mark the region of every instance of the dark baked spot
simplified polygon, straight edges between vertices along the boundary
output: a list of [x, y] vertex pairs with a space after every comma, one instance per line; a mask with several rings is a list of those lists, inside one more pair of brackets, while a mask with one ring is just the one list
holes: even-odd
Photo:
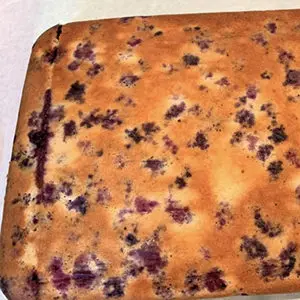
[[185, 54], [187, 55], [184, 55], [182, 59], [183, 59], [184, 64], [187, 66], [196, 66], [198, 65], [200, 60], [198, 56], [190, 54]]
[[52, 204], [60, 198], [59, 193], [59, 192], [56, 187], [53, 183], [46, 183], [40, 191], [38, 195], [36, 196], [36, 200], [37, 204], [41, 204], [41, 203], [45, 205]]
[[154, 33], [154, 36], [159, 36], [163, 35], [163, 32], [162, 31], [158, 31]]
[[62, 33], [62, 31], [63, 25], [58, 25], [56, 32], [56, 39], [59, 40]]
[[209, 148], [208, 140], [204, 133], [200, 131], [196, 133], [196, 136], [194, 142], [192, 143], [192, 147], [197, 147], [201, 149], [201, 150], [205, 150]]
[[40, 292], [40, 287], [42, 283], [42, 282], [37, 271], [34, 269], [33, 269], [27, 278], [26, 282], [30, 289], [34, 297], [38, 297]]
[[14, 225], [13, 230], [11, 235], [12, 245], [12, 246], [16, 246], [18, 242], [22, 242], [27, 235], [28, 234], [28, 230], [25, 228], [21, 228], [20, 226], [16, 225]]
[[298, 70], [288, 70], [288, 72], [286, 74], [286, 79], [283, 85], [291, 85], [296, 87], [300, 86], [300, 71]]
[[243, 237], [242, 238], [242, 242], [240, 248], [241, 251], [245, 251], [247, 255], [247, 258], [251, 260], [253, 259], [260, 258], [262, 259], [268, 256], [268, 252], [266, 247], [255, 237], [251, 237], [245, 236]]
[[264, 278], [265, 281], [270, 281], [268, 280], [274, 279], [279, 276], [280, 276], [281, 269], [279, 260], [277, 259], [268, 259], [270, 260], [265, 260], [261, 262], [259, 267], [257, 270], [261, 277]]
[[241, 131], [237, 131], [235, 132], [234, 132], [231, 139], [230, 138], [230, 143], [233, 145], [237, 143], [239, 143], [242, 141], [243, 133]]
[[9, 299], [11, 298], [10, 295], [9, 291], [10, 287], [9, 288], [10, 283], [9, 285], [9, 280], [3, 277], [0, 277], [0, 288], [4, 295]]
[[105, 281], [104, 283], [104, 287], [103, 291], [106, 298], [119, 298], [124, 296], [124, 292], [125, 284], [123, 280], [121, 278], [117, 277], [112, 277]]
[[59, 57], [60, 54], [61, 56], [61, 50], [57, 47], [53, 47], [53, 48], [45, 52], [45, 54], [43, 56], [44, 61], [47, 63], [52, 64], [56, 62], [57, 62], [57, 61]]
[[84, 98], [83, 98], [85, 94], [85, 84], [80, 84], [79, 80], [78, 82], [77, 80], [76, 82], [72, 84], [65, 97], [66, 100], [73, 101], [78, 103], [82, 103], [84, 102]]
[[296, 150], [294, 149], [289, 149], [285, 154], [285, 158], [293, 165], [297, 168], [300, 168], [300, 157], [298, 155]]
[[265, 25], [265, 27], [270, 33], [275, 34], [277, 30], [277, 26], [276, 23], [272, 22], [268, 23]]
[[269, 157], [274, 148], [272, 145], [267, 144], [263, 144], [258, 147], [258, 152], [257, 150], [256, 156], [259, 160], [264, 161], [266, 161]]
[[120, 80], [119, 81], [120, 84], [127, 87], [131, 87], [131, 86], [135, 85], [135, 84], [140, 78], [138, 76], [130, 74], [125, 75], [121, 76]]
[[272, 238], [278, 236], [282, 231], [283, 230], [281, 225], [279, 224], [273, 224], [269, 221], [265, 221], [262, 217], [259, 209], [256, 209], [254, 213], [254, 217], [255, 221], [254, 223], [257, 228], [259, 228], [260, 232], [267, 235]]
[[267, 41], [262, 33], [256, 33], [258, 34], [254, 34], [251, 38], [251, 40], [255, 42], [255, 43], [264, 47], [268, 45], [268, 41]]
[[298, 185], [295, 190], [295, 193], [296, 199], [300, 200], [300, 185]]
[[294, 268], [296, 262], [296, 258], [294, 254], [295, 253], [297, 249], [297, 245], [295, 243], [291, 242], [287, 245], [287, 247], [282, 250], [279, 256], [279, 258], [281, 262], [281, 266], [282, 270], [281, 274], [281, 278], [284, 278], [289, 276], [291, 272]]
[[21, 169], [24, 169], [32, 167], [34, 163], [34, 156], [27, 153], [27, 151], [20, 151], [17, 153], [12, 155], [11, 161], [16, 161]]
[[169, 299], [173, 299], [172, 285], [165, 282], [166, 280], [165, 276], [166, 277], [164, 272], [163, 272], [159, 275], [154, 277], [152, 282], [152, 286], [154, 290], [154, 293], [162, 299], [166, 300]]
[[132, 246], [138, 243], [139, 242], [135, 235], [131, 233], [127, 234], [125, 238], [125, 242], [128, 246]]
[[68, 137], [69, 137], [73, 136], [77, 134], [76, 124], [75, 121], [72, 120], [64, 124], [64, 140]]
[[147, 122], [142, 124], [142, 128], [145, 133], [145, 135], [150, 135], [160, 130], [160, 127], [159, 126], [154, 123], [156, 122]]
[[135, 260], [139, 265], [140, 266], [142, 266], [147, 269], [147, 270], [150, 274], [154, 274], [158, 273], [160, 269], [164, 268], [167, 264], [167, 261], [161, 257], [161, 251], [159, 247], [158, 247], [156, 243], [152, 242], [153, 243], [144, 243], [141, 248], [129, 251], [129, 256]]
[[158, 202], [154, 201], [148, 200], [146, 198], [139, 196], [135, 198], [135, 207], [138, 213], [142, 214], [146, 214], [151, 213], [154, 208], [158, 205]]
[[274, 178], [275, 179], [277, 179], [279, 174], [283, 171], [282, 163], [283, 165], [282, 161], [278, 160], [277, 161], [273, 161], [269, 164], [267, 169], [270, 174], [270, 176]]
[[285, 127], [282, 125], [279, 126], [281, 127], [277, 127], [271, 130], [272, 131], [272, 135], [268, 137], [268, 139], [273, 140], [274, 143], [277, 144], [278, 144], [284, 141], [288, 138], [287, 134], [285, 132]]
[[199, 104], [196, 104], [194, 105], [188, 109], [188, 113], [189, 113], [195, 116], [199, 116], [202, 111], [202, 110]]
[[98, 188], [97, 195], [97, 202], [103, 205], [104, 204], [105, 204], [111, 200], [112, 198], [109, 190], [107, 189], [109, 188], [104, 187], [99, 189]]
[[83, 196], [78, 196], [75, 200], [71, 201], [71, 199], [68, 203], [68, 209], [70, 210], [74, 209], [75, 211], [80, 212], [83, 216], [86, 213], [88, 204], [86, 198]]
[[27, 205], [31, 202], [30, 201], [34, 200], [34, 197], [33, 200], [30, 193], [23, 193], [25, 194], [21, 197], [20, 193], [18, 196], [19, 197], [14, 198], [11, 203], [14, 205], [18, 203], [23, 203], [21, 204]]
[[28, 126], [31, 127], [40, 127], [41, 123], [42, 119], [41, 121], [40, 114], [38, 112], [34, 111], [32, 111], [28, 120]]
[[182, 113], [183, 113], [186, 107], [185, 103], [183, 102], [181, 102], [181, 103], [177, 105], [175, 104], [171, 106], [168, 110], [165, 115], [165, 119], [170, 120], [174, 118], [176, 118]]
[[260, 75], [262, 79], [268, 79], [268, 80], [272, 78], [273, 75], [271, 75], [273, 74], [267, 71], [263, 71], [265, 72], [261, 73], [261, 75]]
[[204, 279], [204, 285], [206, 289], [210, 292], [222, 291], [222, 290], [226, 289], [227, 285], [227, 284], [224, 279], [220, 278], [225, 274], [220, 269], [216, 268], [212, 269], [212, 270], [205, 274]]
[[217, 81], [215, 83], [221, 86], [229, 86], [230, 84], [230, 83], [227, 77], [223, 77], [221, 78]]
[[54, 257], [49, 267], [49, 270], [52, 276], [52, 281], [55, 288], [60, 291], [63, 292], [67, 291], [68, 288], [71, 283], [71, 276], [63, 272], [63, 262], [61, 258]]
[[241, 124], [243, 126], [241, 127], [246, 127], [250, 128], [254, 126], [255, 122], [255, 118], [254, 114], [250, 111], [245, 109], [242, 109], [236, 113], [235, 121]]
[[78, 44], [76, 49], [73, 54], [75, 58], [82, 60], [88, 60], [92, 61], [95, 59], [95, 55], [93, 50], [94, 46], [90, 41], [89, 41], [84, 44], [80, 43]]
[[246, 96], [250, 99], [256, 99], [258, 90], [256, 87], [257, 86], [251, 85], [250, 85], [247, 90], [246, 92]]
[[187, 186], [185, 179], [182, 177], [176, 177], [175, 183], [178, 188], [178, 189], [182, 189]]
[[165, 144], [166, 148], [168, 148], [171, 152], [172, 154], [176, 154], [178, 151], [178, 147], [166, 134], [163, 138], [163, 140]]
[[104, 71], [104, 66], [102, 64], [94, 63], [93, 64], [88, 70], [86, 74], [91, 77], [93, 78], [95, 76], [101, 72]]
[[215, 216], [216, 220], [216, 224], [218, 229], [221, 229], [232, 220], [233, 216], [231, 212], [231, 208], [229, 204], [230, 203], [224, 202], [223, 201], [219, 203], [218, 208], [218, 209]]
[[136, 36], [132, 36], [127, 43], [129, 45], [132, 47], [134, 47], [141, 43], [143, 41], [139, 38], [134, 37]]
[[185, 223], [187, 224], [191, 222], [192, 220], [192, 214], [188, 206], [180, 206], [177, 202], [173, 200], [169, 200], [168, 206], [166, 207], [165, 211], [170, 214], [170, 215], [174, 221], [180, 224], [184, 224]]
[[164, 167], [165, 164], [163, 160], [156, 159], [152, 158], [148, 159], [144, 162], [144, 167], [150, 169], [151, 169], [152, 172], [156, 172], [160, 170]]
[[119, 22], [123, 24], [127, 24], [135, 18], [133, 17], [123, 17], [119, 19]]
[[99, 109], [94, 109], [94, 110], [90, 112], [87, 116], [83, 117], [81, 122], [80, 125], [82, 127], [90, 128], [101, 123], [102, 119], [102, 118], [101, 114], [97, 113], [99, 112]]
[[139, 128], [135, 128], [131, 130], [129, 129], [125, 129], [125, 132], [129, 138], [133, 140], [136, 144], [140, 143], [143, 140], [145, 140], [145, 137], [141, 135], [138, 129]]
[[210, 48], [210, 44], [214, 41], [207, 39], [199, 39], [201, 40], [197, 40], [196, 42], [202, 52], [203, 51], [208, 50]]

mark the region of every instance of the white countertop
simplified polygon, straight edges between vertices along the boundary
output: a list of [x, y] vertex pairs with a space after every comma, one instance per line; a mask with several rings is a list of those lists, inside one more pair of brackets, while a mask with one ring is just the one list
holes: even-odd
[[[0, 196], [0, 223], [2, 219], [3, 201], [5, 193], [6, 179], [11, 153], [12, 145], [22, 90], [32, 45], [40, 34], [53, 25], [60, 23], [75, 21], [137, 15], [148, 15], [189, 13], [235, 11], [300, 8], [299, 0], [218, 0], [212, 1], [202, 0], [98, 0], [0, 0], [0, 27], [1, 31], [0, 54], [1, 61], [0, 74]], [[300, 299], [300, 295], [280, 296], [248, 297], [234, 297], [235, 300], [242, 299]], [[0, 300], [6, 299], [0, 292]]]

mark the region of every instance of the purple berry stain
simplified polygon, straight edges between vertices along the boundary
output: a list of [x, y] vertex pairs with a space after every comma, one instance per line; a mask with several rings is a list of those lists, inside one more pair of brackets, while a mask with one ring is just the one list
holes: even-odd
[[148, 200], [145, 198], [140, 196], [135, 198], [135, 205], [136, 211], [140, 214], [146, 214], [151, 213], [153, 209], [157, 206], [158, 206], [158, 202], [154, 201]]
[[61, 258], [54, 257], [49, 267], [50, 272], [52, 276], [52, 280], [54, 287], [58, 290], [62, 292], [66, 292], [67, 291], [69, 286], [71, 283], [71, 276], [63, 272], [63, 262]]

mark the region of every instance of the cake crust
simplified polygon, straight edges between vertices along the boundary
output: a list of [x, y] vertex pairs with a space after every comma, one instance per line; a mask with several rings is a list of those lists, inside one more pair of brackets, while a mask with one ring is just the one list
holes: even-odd
[[54, 26], [40, 36], [33, 47], [23, 92], [8, 179], [2, 228], [0, 261], [1, 289], [9, 299], [103, 299], [110, 298], [133, 299], [193, 299], [233, 295], [295, 292], [300, 290], [299, 245], [300, 157], [299, 120], [300, 54], [300, 10], [199, 14], [125, 18], [81, 22]]

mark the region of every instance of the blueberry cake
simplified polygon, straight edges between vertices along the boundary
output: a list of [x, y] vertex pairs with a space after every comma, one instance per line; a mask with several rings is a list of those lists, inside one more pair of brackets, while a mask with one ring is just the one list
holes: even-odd
[[8, 299], [18, 300], [37, 299], [194, 299], [232, 295], [264, 294], [300, 291], [300, 20], [300, 10], [259, 12], [202, 14], [124, 18], [83, 22], [56, 26], [43, 33], [33, 47], [22, 99], [10, 166], [1, 237], [0, 280], [2, 290]]

